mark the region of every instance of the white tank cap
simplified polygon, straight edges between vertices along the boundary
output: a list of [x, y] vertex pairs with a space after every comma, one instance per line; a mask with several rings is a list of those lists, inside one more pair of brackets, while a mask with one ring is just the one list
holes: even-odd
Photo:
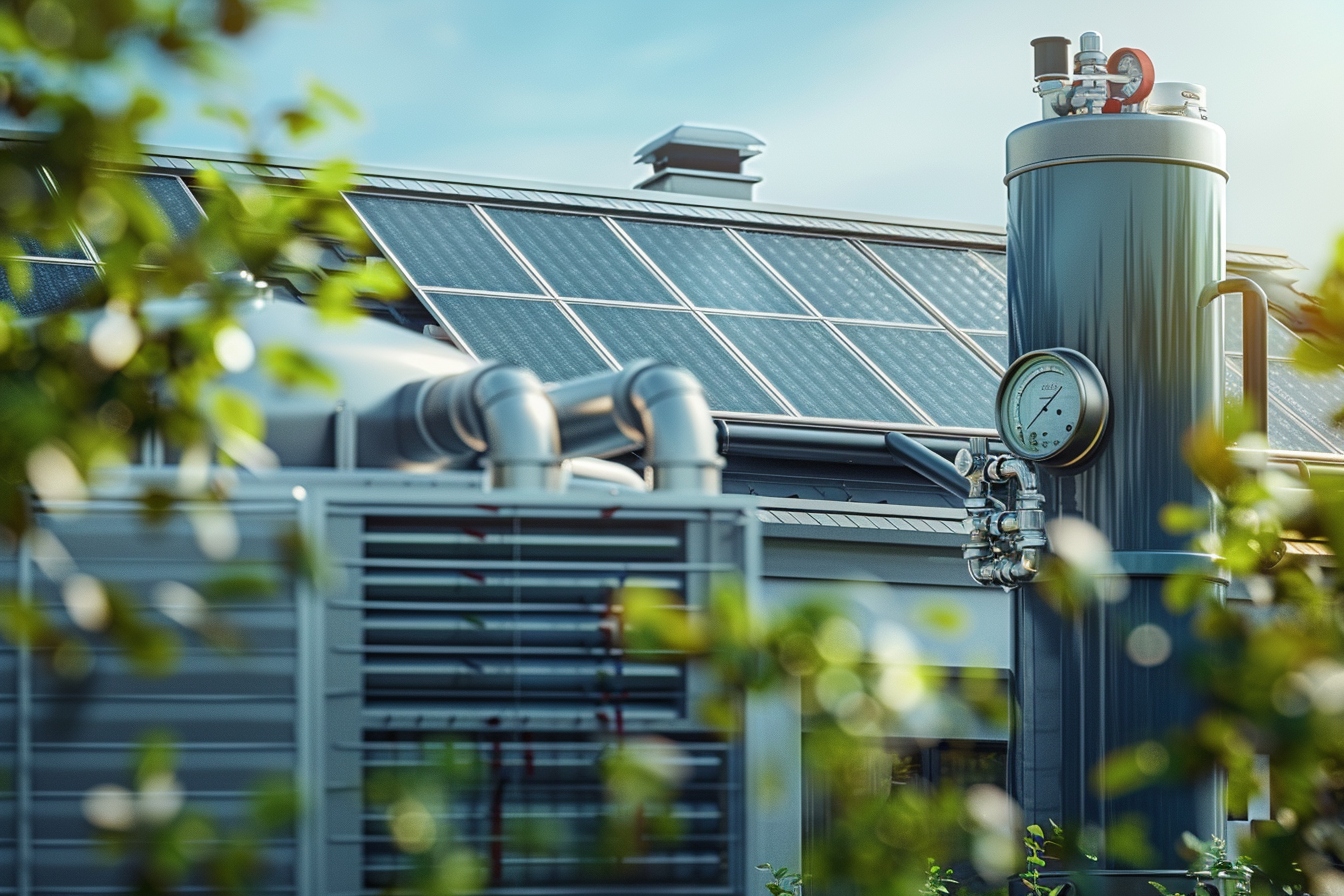
[[1151, 113], [1182, 116], [1204, 120], [1208, 120], [1207, 99], [1207, 91], [1205, 86], [1188, 82], [1169, 81], [1156, 83], [1147, 101], [1147, 111]]

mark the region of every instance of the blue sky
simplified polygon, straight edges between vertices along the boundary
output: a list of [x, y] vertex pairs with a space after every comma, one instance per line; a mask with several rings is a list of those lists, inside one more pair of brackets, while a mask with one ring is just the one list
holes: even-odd
[[1116, 4], [1062, 4], [1046, 2], [806, 0], [318, 0], [314, 13], [275, 21], [246, 42], [225, 85], [206, 98], [191, 84], [169, 85], [175, 111], [153, 138], [164, 145], [237, 150], [237, 139], [196, 112], [203, 99], [226, 100], [259, 112], [298, 95], [313, 77], [338, 90], [362, 108], [363, 119], [296, 148], [277, 139], [270, 150], [306, 158], [340, 154], [370, 164], [626, 188], [643, 176], [631, 153], [651, 137], [680, 122], [731, 125], [759, 134], [768, 147], [749, 169], [766, 177], [757, 194], [763, 201], [995, 224], [1003, 222], [1002, 145], [1008, 131], [1040, 116], [1031, 88], [1031, 37], [1101, 30], [1108, 49], [1137, 45], [1152, 55], [1159, 79], [1202, 82], [1209, 87], [1211, 116], [1229, 137], [1229, 229], [1232, 242], [1282, 247], [1319, 273], [1344, 222], [1344, 119], [1336, 98], [1344, 81], [1344, 1], [1282, 0], [1272, 3], [1133, 0]]

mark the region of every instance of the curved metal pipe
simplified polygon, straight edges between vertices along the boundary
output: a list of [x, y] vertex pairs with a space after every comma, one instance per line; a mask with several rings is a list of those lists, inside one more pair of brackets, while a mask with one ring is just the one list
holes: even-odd
[[414, 459], [447, 458], [452, 465], [463, 465], [484, 452], [489, 462], [489, 481], [492, 488], [530, 488], [557, 491], [561, 488], [560, 438], [555, 411], [536, 375], [525, 369], [502, 364], [487, 364], [457, 376], [430, 379], [408, 386], [398, 421], [398, 437], [405, 455]]
[[720, 470], [724, 463], [719, 454], [717, 429], [698, 380], [687, 371], [674, 365], [646, 360], [634, 362], [620, 371], [597, 375], [551, 386], [547, 393], [556, 410], [563, 455], [568, 457], [585, 456], [610, 457], [644, 447], [654, 489], [716, 494], [721, 490]]
[[1213, 282], [1202, 291], [1197, 304], [1202, 309], [1218, 296], [1233, 293], [1241, 293], [1243, 300], [1242, 322], [1243, 326], [1242, 345], [1243, 402], [1251, 406], [1256, 432], [1267, 433], [1267, 352], [1268, 298], [1263, 288], [1252, 280], [1242, 277], [1232, 277]]
[[683, 491], [701, 494], [718, 494], [721, 490], [721, 468], [725, 464], [718, 451], [718, 431], [699, 382], [688, 370], [669, 364], [653, 364], [636, 371], [627, 382], [627, 402], [616, 405], [618, 412], [634, 410], [646, 443], [646, 458], [653, 472], [654, 490]]

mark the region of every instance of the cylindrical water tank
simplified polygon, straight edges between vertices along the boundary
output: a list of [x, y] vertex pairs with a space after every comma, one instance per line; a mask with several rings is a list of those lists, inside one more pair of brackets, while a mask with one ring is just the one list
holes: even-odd
[[[1028, 587], [1018, 588], [1015, 630], [1015, 692], [1022, 720], [1011, 746], [1014, 789], [1029, 822], [1105, 826], [1132, 812], [1142, 816], [1162, 862], [1133, 879], [1136, 892], [1150, 892], [1143, 876], [1186, 867], [1173, 848], [1184, 830], [1208, 837], [1223, 828], [1222, 797], [1212, 781], [1185, 787], [1160, 786], [1125, 796], [1097, 792], [1092, 783], [1093, 769], [1112, 751], [1162, 737], [1196, 716], [1199, 707], [1186, 681], [1182, 658], [1194, 650], [1188, 619], [1170, 616], [1161, 599], [1165, 575], [1209, 559], [1190, 554], [1183, 538], [1167, 534], [1159, 525], [1160, 508], [1173, 500], [1207, 507], [1212, 497], [1181, 459], [1180, 439], [1198, 421], [1220, 413], [1223, 378], [1222, 306], [1197, 307], [1201, 289], [1224, 274], [1225, 134], [1214, 124], [1190, 118], [1142, 114], [1072, 116], [1032, 123], [1014, 131], [1007, 139], [1009, 323], [1010, 355], [1062, 346], [1081, 352], [1096, 364], [1108, 385], [1112, 403], [1109, 426], [1095, 457], [1079, 469], [1043, 474], [1049, 516], [1081, 516], [1105, 533], [1131, 582], [1127, 599], [1090, 607], [1078, 621], [1064, 620]], [[1139, 625], [1159, 625], [1171, 636], [1173, 654], [1156, 665], [1139, 665], [1126, 652], [1126, 637]], [[1103, 854], [1099, 869], [1123, 868]]]

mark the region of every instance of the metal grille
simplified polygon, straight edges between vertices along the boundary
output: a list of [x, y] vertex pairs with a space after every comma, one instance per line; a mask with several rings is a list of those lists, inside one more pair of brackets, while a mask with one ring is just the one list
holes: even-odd
[[[624, 646], [612, 594], [634, 582], [661, 589], [675, 606], [693, 603], [704, 588], [706, 564], [692, 562], [688, 533], [703, 531], [685, 518], [622, 518], [594, 510], [590, 516], [365, 517], [362, 535], [362, 760], [366, 779], [389, 767], [413, 767], [424, 761], [425, 745], [448, 742], [477, 759], [474, 782], [456, 789], [440, 820], [484, 860], [490, 892], [504, 894], [597, 893], [728, 893], [740, 877], [737, 751], [691, 721], [692, 671], [678, 657], [630, 656]], [[604, 832], [612, 824], [601, 768], [613, 750], [652, 739], [666, 752], [678, 789], [668, 808], [669, 825], [636, 832], [637, 849], [616, 859], [606, 850]], [[383, 811], [366, 805], [362, 817], [362, 883], [366, 891], [396, 890], [406, 886], [409, 861], [394, 847]], [[522, 829], [549, 832], [550, 837], [514, 836]]]

